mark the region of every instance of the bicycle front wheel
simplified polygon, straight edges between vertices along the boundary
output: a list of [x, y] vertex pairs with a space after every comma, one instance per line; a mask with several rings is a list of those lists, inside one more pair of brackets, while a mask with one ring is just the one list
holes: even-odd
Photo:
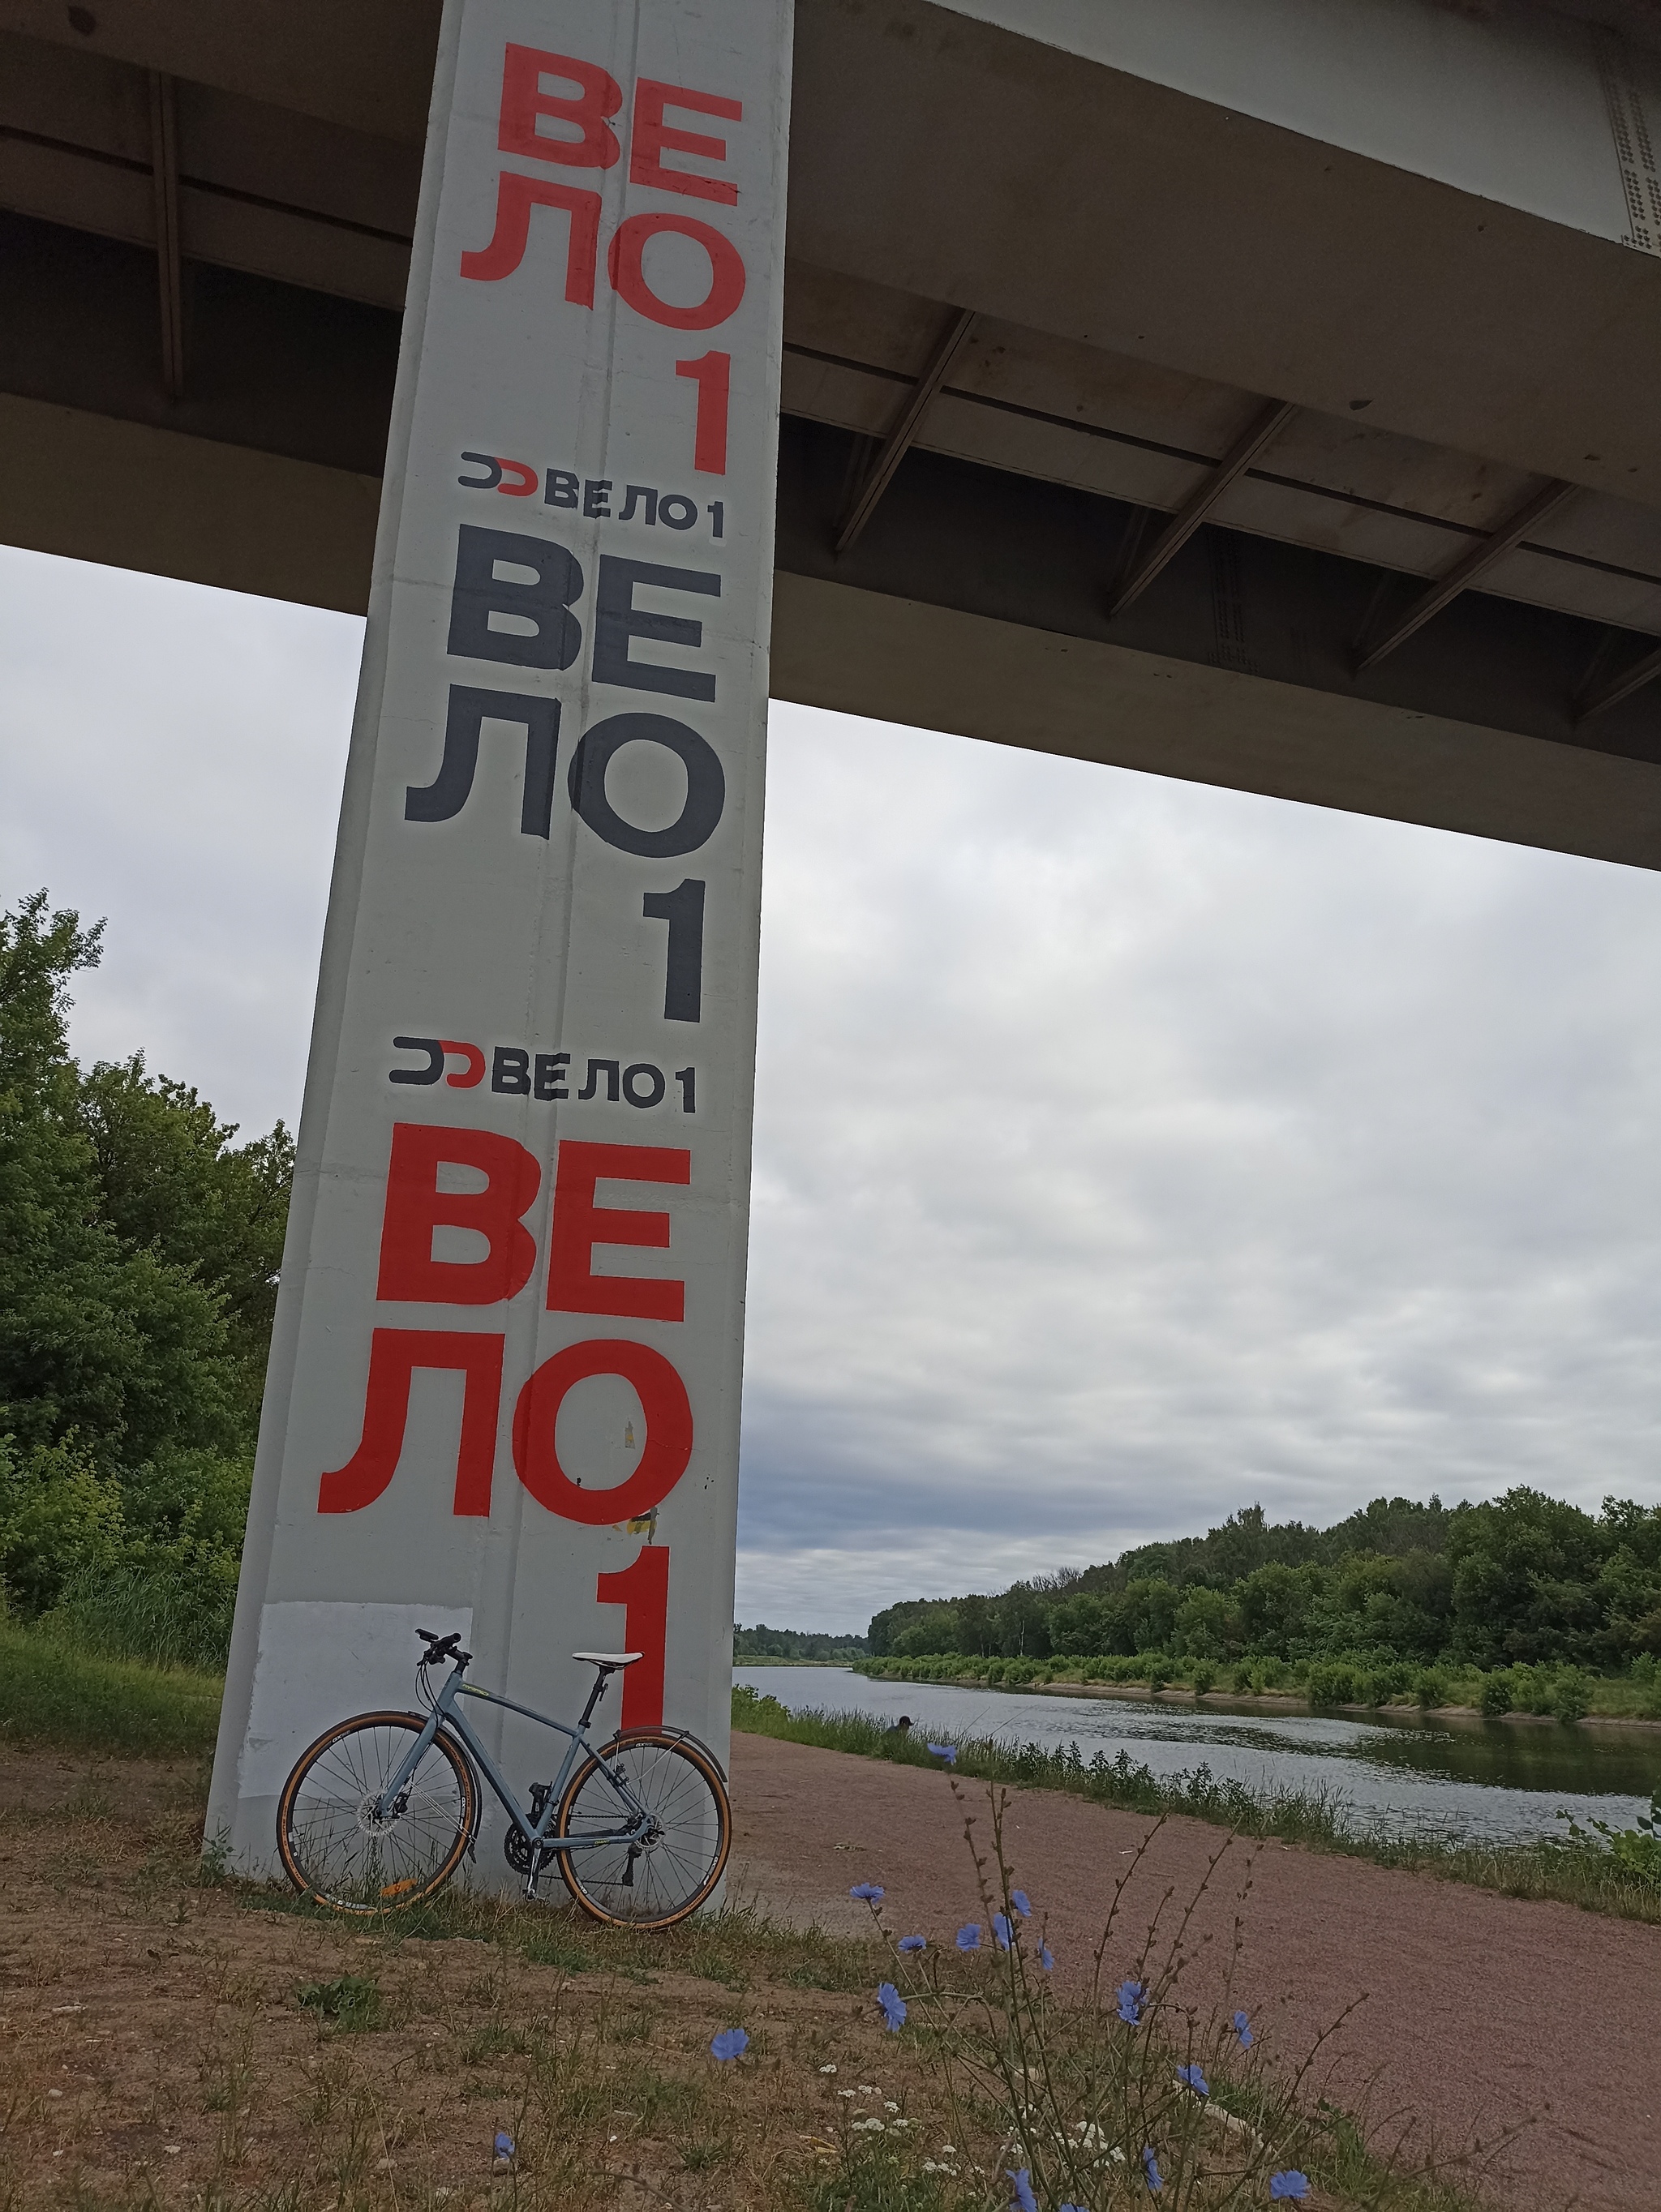
[[303, 1753], [286, 1782], [279, 1803], [277, 1838], [283, 1868], [298, 1889], [338, 1911], [362, 1914], [409, 1907], [435, 1895], [458, 1868], [475, 1833], [480, 1802], [471, 1764], [459, 1747], [440, 1733], [390, 1804], [381, 1803], [388, 1785], [426, 1723], [417, 1715], [387, 1711], [357, 1716], [331, 1729]]
[[[598, 1922], [642, 1929], [664, 1929], [686, 1917], [709, 1897], [724, 1871], [731, 1841], [731, 1811], [724, 1781], [712, 1757], [694, 1741], [638, 1729], [609, 1745], [576, 1770], [561, 1802], [554, 1832], [578, 1845], [558, 1855], [566, 1883], [579, 1905]], [[649, 1825], [636, 1842], [610, 1841], [634, 1824], [630, 1798], [646, 1814]]]

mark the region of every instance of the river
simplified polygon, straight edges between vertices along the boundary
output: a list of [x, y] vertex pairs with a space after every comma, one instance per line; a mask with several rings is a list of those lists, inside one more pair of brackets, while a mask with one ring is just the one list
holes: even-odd
[[1234, 1778], [1256, 1790], [1294, 1789], [1341, 1801], [1349, 1819], [1396, 1833], [1425, 1832], [1474, 1841], [1514, 1842], [1566, 1832], [1559, 1812], [1629, 1827], [1661, 1778], [1661, 1731], [1576, 1729], [1470, 1719], [1428, 1723], [1409, 1716], [1259, 1711], [1214, 1698], [1202, 1707], [1113, 1698], [1080, 1698], [866, 1679], [846, 1668], [737, 1667], [733, 1677], [796, 1711], [855, 1711], [890, 1720], [910, 1714], [918, 1732], [1038, 1743], [1049, 1749], [1075, 1742], [1084, 1759], [1124, 1752], [1162, 1777], [1206, 1765], [1217, 1778]]

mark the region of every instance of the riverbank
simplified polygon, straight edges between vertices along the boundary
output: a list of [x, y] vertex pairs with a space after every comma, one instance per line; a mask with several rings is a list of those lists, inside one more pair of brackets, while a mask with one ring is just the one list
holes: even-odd
[[[1661, 1925], [1661, 1881], [1646, 1881], [1619, 1863], [1596, 1838], [1551, 1838], [1524, 1843], [1483, 1843], [1433, 1832], [1400, 1833], [1354, 1820], [1350, 1809], [1327, 1792], [1294, 1788], [1254, 1788], [1235, 1778], [1217, 1778], [1203, 1763], [1185, 1772], [1159, 1774], [1122, 1751], [1086, 1761], [1075, 1743], [1049, 1749], [1037, 1743], [932, 1731], [933, 1741], [948, 1745], [952, 1770], [961, 1777], [1026, 1788], [1043, 1788], [1122, 1810], [1190, 1818], [1251, 1838], [1290, 1844], [1323, 1855], [1365, 1860], [1391, 1870], [1421, 1873], [1526, 1902], [1550, 1901], [1626, 1920]], [[855, 1712], [793, 1711], [745, 1685], [733, 1693], [734, 1730], [909, 1767], [940, 1771], [945, 1762], [923, 1741], [877, 1717]]]
[[1135, 1661], [989, 1661], [978, 1668], [951, 1657], [870, 1658], [847, 1662], [847, 1670], [877, 1680], [918, 1682], [995, 1692], [1208, 1703], [1224, 1710], [1417, 1714], [1439, 1719], [1495, 1719], [1523, 1724], [1551, 1720], [1566, 1726], [1628, 1726], [1661, 1732], [1661, 1689], [1652, 1680], [1589, 1677], [1576, 1670], [1521, 1666], [1451, 1677], [1444, 1669], [1394, 1667], [1372, 1671], [1346, 1662], [1260, 1662], [1228, 1668], [1229, 1682], [1219, 1683], [1219, 1668], [1205, 1662], [1163, 1662], [1149, 1654]]
[[[1433, 2130], [1444, 2148], [1522, 2130], [1494, 2166], [1494, 2196], [1508, 2212], [1654, 2212], [1661, 2136], [1652, 2054], [1661, 2040], [1661, 1930], [1598, 1922], [1556, 1904], [1525, 1905], [1415, 1874], [1270, 1842], [1251, 1854], [1250, 1895], [1241, 1901], [1247, 1845], [1237, 1843], [1188, 1931], [1195, 2000], [1203, 2009], [1232, 1965], [1234, 2000], [1286, 2050], [1299, 2050], [1363, 1997], [1324, 2050], [1337, 2069], [1327, 2094], [1360, 2104], [1421, 2139]], [[732, 1756], [739, 1851], [761, 1888], [773, 1868], [787, 1872], [799, 1895], [843, 1899], [857, 1881], [884, 1885], [883, 1917], [897, 1933], [984, 1920], [947, 1778], [919, 1761], [862, 1759], [756, 1735], [736, 1735]], [[1157, 1825], [1153, 1818], [1049, 1791], [1019, 1790], [1012, 1797], [1007, 1833], [1016, 1876], [1043, 1923], [1063, 1992], [1088, 1972], [1117, 1882], [1131, 1870], [1105, 1972], [1110, 1986], [1135, 1966], [1139, 1935], [1171, 1892], [1181, 1907], [1223, 1840], [1214, 1826], [1171, 1816], [1135, 1871], [1132, 1856]], [[986, 1840], [985, 1792], [970, 1783], [964, 1795]]]

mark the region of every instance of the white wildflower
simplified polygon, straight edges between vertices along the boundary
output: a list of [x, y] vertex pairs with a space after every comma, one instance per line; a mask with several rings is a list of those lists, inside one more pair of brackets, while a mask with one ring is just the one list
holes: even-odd
[[837, 2074], [838, 2069], [835, 2063], [821, 2066], [818, 2070], [821, 2075], [830, 2075]]

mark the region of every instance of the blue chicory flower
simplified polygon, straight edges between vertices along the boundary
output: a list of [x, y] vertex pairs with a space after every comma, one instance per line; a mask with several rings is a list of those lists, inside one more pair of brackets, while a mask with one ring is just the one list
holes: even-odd
[[1232, 2016], [1232, 2027], [1242, 2048], [1250, 2048], [1254, 2040], [1254, 2036], [1249, 2022], [1249, 2014], [1244, 2010], [1236, 2010]]
[[1151, 2193], [1159, 2193], [1164, 2186], [1153, 2149], [1145, 2145], [1141, 2154], [1147, 2187]]
[[1177, 2070], [1177, 2077], [1179, 2082], [1189, 2087], [1203, 2099], [1209, 2096], [1208, 2083], [1202, 2069], [1196, 2063], [1180, 2066]]
[[1007, 1917], [1001, 1912], [995, 1912], [992, 1917], [992, 1926], [994, 1936], [1000, 1948], [1006, 1951], [1010, 1950], [1012, 1937], [1012, 1924]]
[[849, 1893], [855, 1900], [874, 1904], [881, 1900], [886, 1893], [882, 1886], [868, 1882], [861, 1882], [852, 1887]]
[[958, 1930], [955, 1940], [957, 1949], [964, 1953], [978, 1951], [981, 1942], [981, 1932], [977, 1924], [969, 1923]]
[[712, 2039], [710, 2049], [713, 2056], [718, 2062], [726, 2062], [737, 2058], [747, 2049], [750, 2039], [746, 2031], [740, 2027], [733, 2027], [720, 2033]]
[[1016, 1889], [1011, 1892], [1010, 1901], [1014, 1911], [1024, 1918], [1031, 1917], [1032, 1909], [1028, 1897], [1023, 1890]]
[[1031, 2182], [1030, 2169], [1006, 2170], [1007, 2177], [1011, 2182], [1013, 2189], [1013, 2204], [1021, 2212], [1037, 2212], [1037, 2203]]
[[1039, 1951], [1039, 1961], [1044, 1971], [1049, 1972], [1053, 1970], [1055, 1964], [1054, 1957], [1046, 1942], [1041, 1942]]
[[886, 2026], [890, 2032], [897, 2032], [904, 2025], [907, 2016], [907, 2008], [892, 1983], [884, 1982], [879, 1985], [876, 1995], [878, 2002], [883, 2011]]
[[1300, 2200], [1306, 2197], [1310, 2185], [1306, 2176], [1300, 2171], [1293, 2169], [1275, 2173], [1269, 2179], [1269, 2196], [1272, 2200]]
[[927, 1745], [927, 1749], [930, 1755], [941, 1759], [949, 1765], [955, 1765], [958, 1755], [958, 1747], [953, 1744], [938, 1744], [931, 1742]]
[[910, 1955], [920, 1953], [927, 1948], [927, 1940], [918, 1934], [900, 1938], [896, 1948], [902, 1954]]
[[499, 2130], [495, 2136], [493, 2149], [495, 2158], [499, 2160], [511, 2160], [515, 2154], [515, 2145], [513, 2136], [504, 2130]]
[[1116, 2007], [1118, 2016], [1126, 2024], [1135, 2027], [1141, 2024], [1147, 1997], [1147, 1984], [1142, 1980], [1126, 1979], [1119, 1985], [1116, 1994]]

